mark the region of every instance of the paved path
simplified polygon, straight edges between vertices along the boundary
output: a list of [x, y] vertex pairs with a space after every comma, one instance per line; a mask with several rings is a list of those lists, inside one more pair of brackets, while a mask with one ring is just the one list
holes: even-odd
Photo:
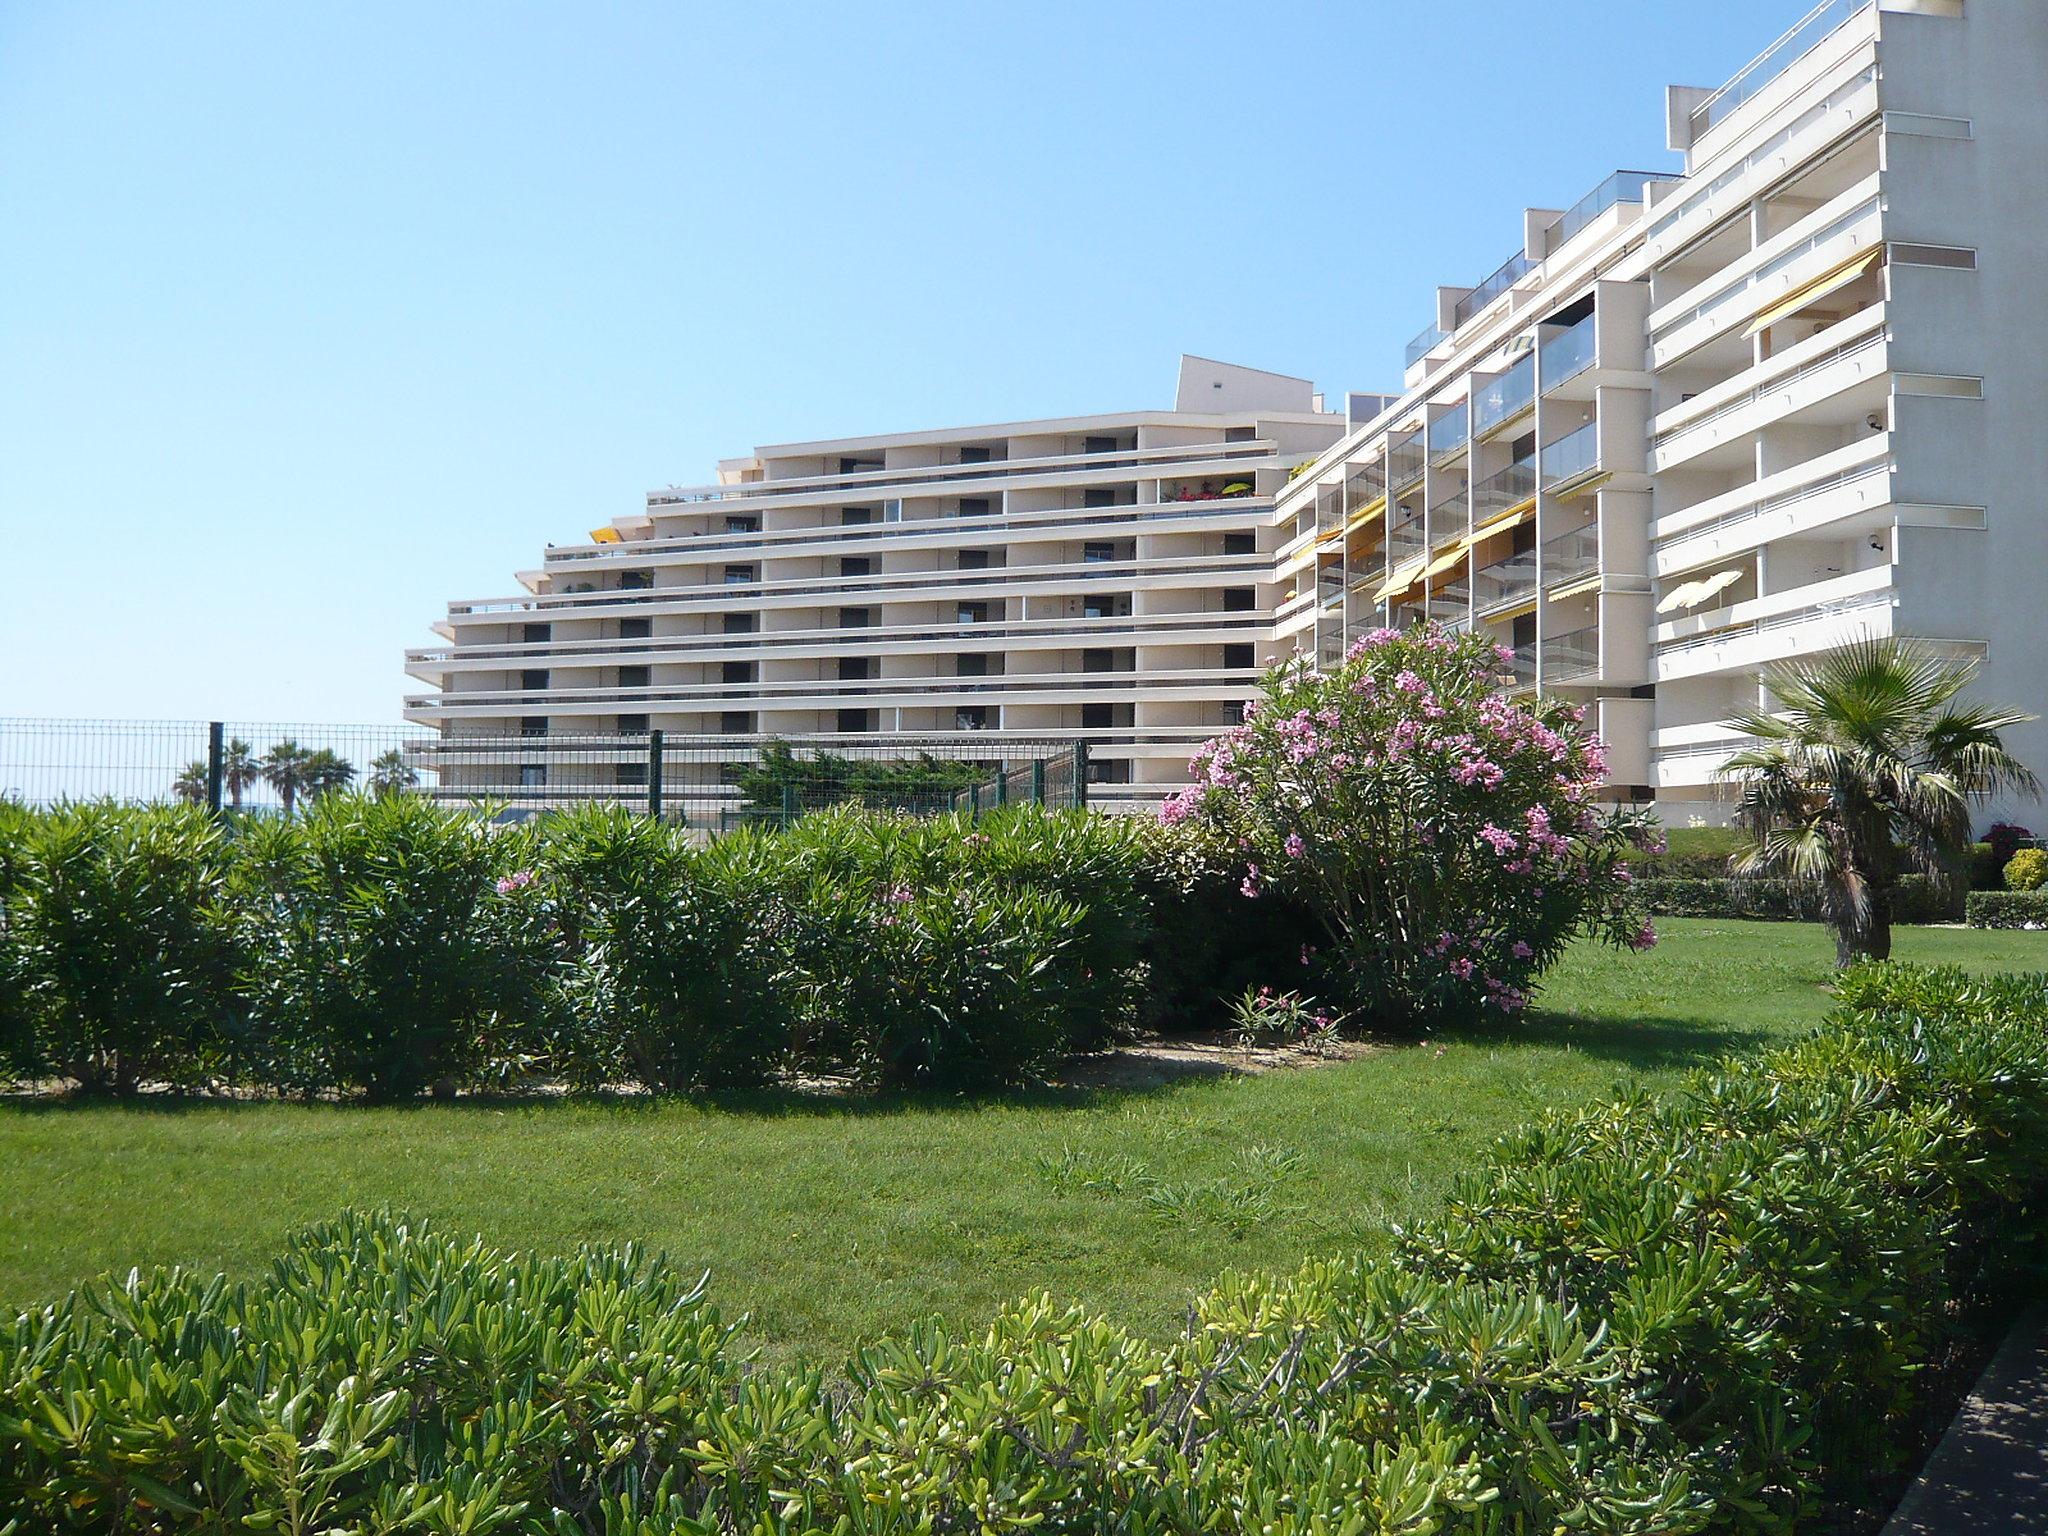
[[2032, 1311], [2019, 1321], [1977, 1384], [1881, 1536], [1957, 1536], [1961, 1533], [2048, 1532], [2048, 1306]]

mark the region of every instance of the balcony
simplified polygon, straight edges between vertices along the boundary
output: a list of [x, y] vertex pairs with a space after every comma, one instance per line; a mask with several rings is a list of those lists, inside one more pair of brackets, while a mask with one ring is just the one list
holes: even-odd
[[1877, 0], [1824, 0], [1715, 93], [1692, 110], [1689, 119], [1690, 136], [1694, 144], [1856, 16], [1875, 5]]
[[1533, 456], [1525, 456], [1473, 487], [1473, 524], [1479, 528], [1499, 516], [1533, 500], [1537, 493], [1536, 464]]
[[1513, 686], [1518, 689], [1530, 689], [1535, 687], [1537, 672], [1537, 649], [1532, 643], [1514, 647], [1511, 658], [1502, 663], [1502, 670], [1511, 677]]
[[1458, 302], [1454, 308], [1453, 330], [1463, 326], [1523, 277], [1535, 269], [1537, 263], [1531, 260], [1525, 252], [1518, 252]]
[[1437, 346], [1447, 339], [1449, 334], [1433, 323], [1411, 340], [1406, 349], [1406, 366], [1412, 367]]
[[1600, 568], [1600, 547], [1598, 523], [1546, 540], [1542, 546], [1542, 567], [1544, 584], [1551, 589], [1598, 575]]
[[1593, 421], [1541, 449], [1540, 461], [1542, 483], [1546, 491], [1586, 475], [1599, 467], [1598, 421]]
[[[1652, 467], [1659, 471], [1672, 469], [1725, 447], [1745, 458], [1749, 439], [1762, 428], [1820, 406], [1887, 373], [1890, 365], [1884, 312], [1881, 307], [1844, 322], [1656, 418], [1652, 424]], [[1855, 420], [1859, 412], [1832, 407], [1833, 414]]]
[[1571, 684], [1597, 677], [1600, 670], [1599, 629], [1596, 624], [1560, 635], [1547, 637], [1541, 642], [1541, 677], [1546, 686]]
[[1539, 370], [1543, 390], [1547, 393], [1593, 366], [1595, 360], [1597, 315], [1588, 315], [1569, 329], [1543, 342], [1539, 352]]
[[1550, 249], [1557, 250], [1610, 208], [1622, 203], [1643, 203], [1648, 185], [1680, 179], [1673, 174], [1625, 170], [1618, 170], [1565, 212], [1550, 227]]
[[1423, 519], [1415, 517], [1388, 529], [1387, 548], [1390, 565], [1398, 565], [1407, 560], [1424, 553], [1426, 548]]
[[1388, 445], [1388, 481], [1391, 495], [1398, 496], [1422, 478], [1425, 469], [1426, 451], [1423, 434], [1418, 431]]
[[1498, 610], [1534, 601], [1537, 593], [1538, 569], [1538, 552], [1532, 548], [1481, 569], [1473, 576], [1474, 608], [1483, 617]]
[[1653, 633], [1657, 681], [1752, 668], [1768, 661], [1827, 650], [1861, 637], [1890, 635], [1894, 625], [1894, 597], [1889, 566], [1879, 566], [1730, 605], [1724, 609], [1659, 625]]
[[1431, 464], [1441, 464], [1463, 451], [1468, 442], [1466, 409], [1461, 404], [1430, 423], [1427, 430], [1427, 449]]
[[1497, 378], [1482, 387], [1473, 402], [1473, 436], [1482, 438], [1534, 405], [1536, 380], [1535, 355], [1531, 354], [1523, 358]]
[[1798, 536], [1889, 504], [1891, 493], [1890, 437], [1881, 435], [1817, 458], [1660, 519], [1650, 532], [1660, 542], [1654, 557], [1654, 573], [1665, 577], [1778, 539]]

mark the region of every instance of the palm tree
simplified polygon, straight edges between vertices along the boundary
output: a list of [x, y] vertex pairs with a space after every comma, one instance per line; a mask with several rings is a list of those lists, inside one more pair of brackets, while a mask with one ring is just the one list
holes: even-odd
[[1977, 676], [1977, 662], [1944, 656], [1912, 641], [1878, 637], [1857, 642], [1818, 657], [1768, 666], [1761, 683], [1780, 708], [1747, 713], [1725, 724], [1756, 738], [1756, 745], [1732, 756], [1720, 772], [1743, 785], [1738, 820], [1754, 841], [1737, 866], [1744, 873], [1778, 872], [1820, 885], [1823, 916], [1836, 937], [1838, 965], [1890, 956], [1893, 888], [1902, 862], [1951, 890], [1968, 853], [1972, 801], [2002, 790], [2038, 793], [2037, 779], [2003, 745], [2000, 733], [2034, 716], [1958, 698]]
[[351, 762], [326, 747], [310, 752], [305, 761], [304, 768], [305, 789], [309, 796], [315, 798], [334, 791], [346, 788], [355, 778], [356, 770]]
[[208, 798], [209, 778], [207, 762], [195, 760], [186, 764], [174, 781], [173, 788], [175, 794], [181, 802], [196, 805], [205, 804]]
[[222, 782], [228, 794], [231, 808], [237, 810], [241, 809], [244, 792], [264, 777], [263, 770], [249, 743], [239, 738], [228, 740], [223, 752], [222, 765]]
[[313, 754], [290, 737], [275, 744], [257, 765], [263, 778], [279, 794], [285, 815], [291, 815], [301, 792], [308, 788], [307, 765]]
[[401, 749], [393, 748], [373, 758], [366, 784], [378, 798], [386, 798], [414, 789], [419, 782], [417, 773], [406, 760]]

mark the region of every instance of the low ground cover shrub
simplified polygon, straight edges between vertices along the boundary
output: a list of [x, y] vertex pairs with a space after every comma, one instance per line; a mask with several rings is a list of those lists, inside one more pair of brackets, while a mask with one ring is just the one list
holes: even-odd
[[2048, 928], [2048, 891], [2037, 890], [2024, 892], [1994, 891], [1971, 892], [1967, 899], [1967, 920], [1971, 927], [1994, 929]]
[[1582, 932], [1622, 945], [1654, 943], [1622, 859], [1630, 846], [1656, 846], [1654, 821], [1635, 810], [1603, 811], [1594, 804], [1604, 776], [1603, 750], [1576, 707], [1552, 699], [1520, 703], [1503, 691], [1502, 654], [1485, 639], [1428, 625], [1400, 634], [1385, 629], [1360, 639], [1341, 666], [1324, 673], [1298, 661], [1274, 670], [1244, 724], [1203, 746], [1191, 764], [1193, 782], [1162, 807], [1168, 824], [1189, 825], [1233, 855], [1241, 893], [1249, 904], [1276, 894], [1310, 913], [1320, 931], [1320, 953], [1306, 979], [1373, 1020], [1409, 1022], [1522, 1007], [1537, 976]]
[[299, 1235], [265, 1278], [239, 1285], [161, 1269], [90, 1288], [0, 1330], [0, 1504], [21, 1527], [161, 1533], [229, 1529], [578, 1533], [1024, 1531], [1493, 1536], [1512, 1531], [1777, 1533], [1863, 1519], [1882, 1505], [1911, 1451], [1921, 1392], [1971, 1326], [2036, 1275], [2048, 1173], [2048, 977], [1990, 979], [1886, 966], [1849, 973], [1832, 1024], [1794, 1047], [1703, 1075], [1662, 1099], [1629, 1093], [1509, 1137], [1436, 1218], [1380, 1257], [1313, 1262], [1297, 1274], [1233, 1276], [1196, 1303], [1186, 1335], [1163, 1349], [1040, 1295], [968, 1333], [931, 1325], [857, 1351], [834, 1386], [818, 1368], [759, 1368], [695, 1280], [634, 1248], [516, 1257], [386, 1216], [352, 1216]]

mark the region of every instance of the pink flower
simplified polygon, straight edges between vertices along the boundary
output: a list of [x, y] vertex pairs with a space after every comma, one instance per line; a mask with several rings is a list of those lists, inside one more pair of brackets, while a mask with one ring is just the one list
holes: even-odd
[[1260, 895], [1261, 887], [1261, 871], [1256, 862], [1248, 865], [1247, 873], [1240, 886], [1241, 893], [1244, 897], [1254, 899]]
[[1290, 833], [1285, 842], [1284, 847], [1288, 856], [1292, 858], [1301, 858], [1306, 852], [1306, 844], [1298, 833]]
[[495, 887], [498, 895], [509, 895], [518, 890], [524, 889], [534, 884], [537, 877], [532, 870], [520, 870], [498, 880]]
[[1532, 947], [1525, 940], [1517, 940], [1513, 944], [1511, 952], [1515, 958], [1525, 960], [1533, 957], [1534, 952]]
[[1310, 965], [1317, 951], [1314, 945], [1302, 944], [1300, 951], [1300, 964], [1305, 967]]
[[1490, 822], [1482, 826], [1479, 836], [1492, 847], [1496, 854], [1503, 855], [1514, 852], [1518, 845], [1514, 835]]
[[900, 882], [891, 887], [885, 894], [885, 900], [893, 905], [899, 905], [906, 904], [914, 900], [914, 893], [908, 885]]
[[1627, 941], [1630, 948], [1639, 951], [1647, 950], [1656, 946], [1659, 940], [1652, 924], [1646, 921]]
[[1450, 962], [1448, 968], [1452, 974], [1460, 979], [1468, 980], [1472, 978], [1477, 968], [1474, 962], [1468, 957], [1461, 957]]
[[1424, 692], [1426, 688], [1424, 680], [1411, 669], [1403, 669], [1395, 678], [1394, 685], [1398, 690], [1412, 695]]

